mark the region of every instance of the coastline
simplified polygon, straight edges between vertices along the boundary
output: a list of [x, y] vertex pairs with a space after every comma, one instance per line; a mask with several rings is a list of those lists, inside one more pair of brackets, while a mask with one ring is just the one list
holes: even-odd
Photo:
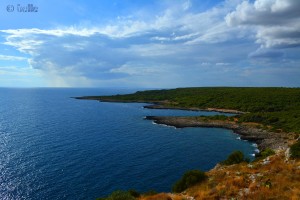
[[[217, 120], [205, 119], [205, 120], [200, 117], [187, 117], [161, 116], [147, 116], [143, 119], [148, 120], [152, 120], [156, 124], [171, 126], [178, 128], [195, 127], [220, 128], [229, 129], [240, 136], [240, 139], [255, 143], [259, 151], [263, 151], [264, 149], [269, 148], [276, 150], [284, 150], [288, 148], [290, 141], [292, 141], [294, 136], [292, 133], [287, 133], [283, 134], [282, 132], [279, 133], [260, 128], [259, 124], [243, 123], [239, 123], [232, 121]], [[171, 106], [167, 105], [168, 101], [152, 101], [130, 100], [123, 100], [107, 99], [102, 97], [96, 96], [85, 96], [83, 97], [74, 97], [75, 99], [86, 100], [96, 100], [101, 102], [118, 103], [144, 103], [151, 104], [143, 106], [143, 108], [148, 109], [169, 109], [176, 110], [199, 111], [216, 112], [223, 113], [234, 114], [238, 115], [247, 113], [238, 110], [217, 108], [208, 108], [204, 109], [200, 108], [190, 108]]]
[[240, 139], [249, 141], [257, 144], [257, 148], [261, 151], [267, 148], [270, 148], [276, 150], [282, 149], [281, 150], [288, 148], [288, 140], [293, 138], [293, 135], [288, 135], [269, 131], [259, 128], [254, 125], [243, 123], [239, 123], [231, 121], [215, 120], [204, 120], [198, 117], [176, 117], [166, 116], [162, 117], [154, 116], [146, 116], [145, 119], [150, 120], [157, 124], [161, 124], [171, 126], [178, 128], [195, 127], [218, 128], [223, 128], [232, 130], [236, 134], [240, 135]]
[[[153, 124], [158, 124], [178, 128], [195, 127], [218, 128], [228, 129], [239, 135], [239, 139], [252, 142], [261, 153], [257, 159], [250, 163], [242, 163], [225, 166], [219, 164], [205, 173], [208, 175], [209, 179], [192, 187], [187, 188], [183, 193], [162, 193], [151, 195], [142, 195], [138, 199], [142, 200], [165, 199], [183, 199], [181, 198], [196, 199], [210, 198], [214, 199], [224, 197], [225, 199], [235, 197], [248, 198], [255, 197], [262, 197], [266, 195], [270, 197], [277, 197], [281, 195], [285, 197], [290, 197], [292, 193], [295, 197], [300, 194], [296, 188], [299, 188], [299, 182], [295, 181], [299, 176], [299, 163], [291, 159], [290, 145], [295, 143], [296, 133], [282, 131], [285, 129], [278, 129], [272, 128], [272, 125], [268, 125], [252, 122], [238, 122], [239, 118], [231, 117], [229, 118], [221, 116], [212, 117], [200, 116], [147, 116], [143, 119], [152, 121]], [[107, 99], [100, 97], [84, 97], [76, 99], [97, 100], [101, 102], [132, 103], [145, 103], [150, 104], [142, 106], [146, 109], [165, 109], [195, 111], [207, 111], [223, 113], [229, 113], [237, 115], [247, 113], [236, 110], [215, 108], [207, 108], [203, 109], [195, 107], [185, 108], [187, 107], [179, 107], [176, 102], [164, 101], [121, 100]], [[288, 185], [293, 189], [288, 190], [283, 186]], [[266, 152], [274, 152], [265, 157]], [[272, 187], [268, 185], [270, 182]]]

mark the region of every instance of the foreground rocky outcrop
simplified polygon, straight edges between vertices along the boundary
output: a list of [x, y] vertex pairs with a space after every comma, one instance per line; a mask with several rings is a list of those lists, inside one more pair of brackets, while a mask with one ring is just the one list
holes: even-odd
[[234, 121], [216, 120], [211, 120], [204, 117], [174, 117], [166, 116], [168, 117], [154, 116], [148, 116], [144, 118], [148, 120], [152, 120], [158, 124], [162, 124], [170, 126], [173, 126], [177, 128], [192, 127], [202, 127], [221, 128], [230, 129], [241, 136], [241, 139], [250, 141], [254, 142], [258, 145], [258, 149], [262, 150], [267, 148], [276, 149], [286, 149], [291, 141], [294, 139], [294, 134], [290, 133], [282, 133], [272, 132], [268, 130], [262, 129], [258, 124], [250, 123], [239, 123]]

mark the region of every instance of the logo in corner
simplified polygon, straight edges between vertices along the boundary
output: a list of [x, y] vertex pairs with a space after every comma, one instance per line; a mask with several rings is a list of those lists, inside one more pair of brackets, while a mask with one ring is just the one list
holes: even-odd
[[6, 9], [8, 13], [9, 12], [13, 12], [14, 10], [14, 6], [12, 5], [7, 5]]

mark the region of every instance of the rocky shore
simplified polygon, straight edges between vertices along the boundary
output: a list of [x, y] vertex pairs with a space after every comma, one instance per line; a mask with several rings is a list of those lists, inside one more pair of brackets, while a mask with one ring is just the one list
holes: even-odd
[[288, 146], [288, 141], [293, 138], [293, 134], [284, 134], [270, 131], [259, 128], [254, 125], [243, 123], [239, 123], [231, 121], [213, 120], [205, 120], [201, 118], [197, 117], [169, 117], [147, 116], [145, 119], [153, 121], [158, 124], [162, 124], [178, 128], [193, 127], [202, 127], [219, 128], [223, 128], [232, 130], [236, 133], [240, 135], [242, 140], [247, 140], [253, 142], [257, 144], [259, 150], [263, 150], [267, 148], [276, 149], [286, 149]]
[[[153, 121], [158, 124], [162, 124], [178, 128], [193, 127], [201, 127], [222, 128], [229, 129], [240, 135], [242, 140], [247, 140], [256, 143], [260, 151], [267, 148], [276, 149], [287, 149], [290, 140], [293, 140], [294, 135], [290, 133], [274, 132], [269, 130], [263, 129], [259, 126], [248, 123], [239, 123], [232, 121], [214, 120], [196, 117], [176, 117], [166, 116], [162, 117], [154, 116], [147, 116], [145, 119]], [[179, 110], [202, 111], [207, 111], [225, 113], [238, 114], [244, 114], [245, 112], [230, 109], [210, 108], [203, 109], [199, 108], [184, 108], [173, 106], [168, 105], [168, 102], [161, 101], [153, 102], [127, 100], [119, 100], [106, 98], [102, 98], [97, 96], [87, 96], [85, 97], [75, 97], [76, 99], [93, 100], [97, 100], [103, 102], [131, 103], [149, 103], [150, 105], [143, 106], [144, 108], [151, 109], [172, 109]]]

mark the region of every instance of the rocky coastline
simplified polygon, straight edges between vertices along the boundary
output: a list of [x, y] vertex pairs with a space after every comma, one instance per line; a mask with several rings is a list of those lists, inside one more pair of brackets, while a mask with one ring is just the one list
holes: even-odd
[[266, 130], [259, 128], [254, 125], [243, 123], [239, 123], [231, 121], [215, 120], [204, 120], [198, 117], [186, 117], [156, 116], [148, 116], [144, 118], [147, 120], [151, 120], [158, 124], [162, 124], [178, 128], [193, 127], [223, 128], [232, 130], [236, 133], [239, 134], [241, 139], [249, 141], [256, 143], [259, 150], [261, 151], [267, 148], [275, 149], [286, 149], [289, 143], [288, 140], [293, 138], [293, 135], [279, 133]]
[[[233, 121], [215, 120], [207, 119], [199, 117], [185, 117], [163, 116], [146, 116], [145, 119], [147, 120], [151, 120], [158, 124], [162, 124], [178, 128], [193, 127], [223, 128], [232, 130], [235, 133], [239, 135], [241, 139], [256, 143], [259, 150], [261, 151], [267, 148], [270, 148], [276, 150], [282, 150], [287, 149], [294, 136], [292, 133], [288, 133], [276, 132], [261, 128], [261, 127], [254, 124], [248, 123], [238, 123]], [[172, 106], [168, 105], [168, 102], [161, 101], [157, 101], [123, 100], [119, 100], [99, 97], [97, 96], [87, 96], [83, 97], [75, 97], [76, 99], [91, 100], [97, 100], [101, 102], [120, 103], [146, 103], [151, 105], [142, 106], [147, 109], [171, 109], [178, 110], [201, 111], [227, 113], [239, 115], [246, 113], [241, 111], [231, 109], [211, 108], [201, 109], [203, 108], [187, 108]]]

